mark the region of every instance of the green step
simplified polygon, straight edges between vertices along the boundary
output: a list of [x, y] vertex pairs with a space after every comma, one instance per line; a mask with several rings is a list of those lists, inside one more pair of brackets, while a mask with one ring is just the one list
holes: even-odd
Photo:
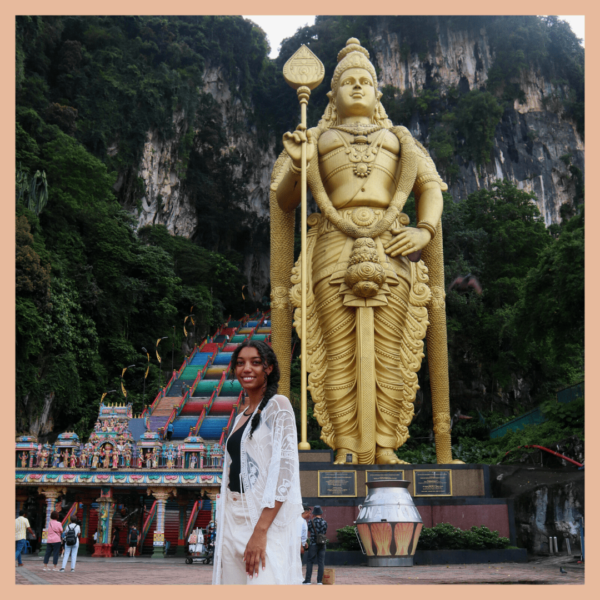
[[201, 380], [196, 387], [194, 392], [194, 396], [198, 396], [207, 397], [211, 396], [215, 388], [218, 384], [218, 380]]
[[239, 381], [237, 380], [226, 380], [223, 385], [220, 392], [219, 396], [238, 396], [243, 389]]
[[233, 336], [233, 337], [230, 341], [230, 343], [240, 343], [244, 341], [247, 337], [247, 335], [241, 335], [237, 334]]

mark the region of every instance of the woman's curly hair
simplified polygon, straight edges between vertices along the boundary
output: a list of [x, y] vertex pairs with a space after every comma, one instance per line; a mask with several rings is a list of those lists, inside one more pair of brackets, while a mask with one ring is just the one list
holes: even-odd
[[237, 347], [232, 356], [230, 371], [232, 378], [235, 377], [235, 370], [238, 357], [242, 349], [247, 348], [255, 348], [258, 352], [263, 364], [263, 368], [266, 369], [270, 366], [274, 367], [271, 372], [267, 377], [262, 399], [256, 412], [252, 420], [249, 437], [251, 438], [253, 433], [260, 423], [260, 414], [272, 397], [277, 393], [280, 376], [280, 371], [276, 355], [272, 349], [267, 343], [258, 340], [246, 339]]

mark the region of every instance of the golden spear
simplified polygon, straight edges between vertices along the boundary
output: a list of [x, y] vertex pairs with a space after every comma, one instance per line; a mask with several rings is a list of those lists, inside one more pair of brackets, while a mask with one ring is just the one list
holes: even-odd
[[[306, 138], [302, 141], [301, 152], [301, 285], [301, 301], [302, 305], [301, 318], [301, 440], [298, 446], [299, 450], [310, 450], [310, 446], [307, 441], [307, 331], [306, 323], [308, 270], [307, 263], [307, 156]], [[297, 93], [301, 109], [301, 128], [306, 133], [306, 107], [312, 90], [322, 82], [325, 72], [323, 63], [303, 44], [286, 63], [283, 69], [283, 75], [285, 80]]]

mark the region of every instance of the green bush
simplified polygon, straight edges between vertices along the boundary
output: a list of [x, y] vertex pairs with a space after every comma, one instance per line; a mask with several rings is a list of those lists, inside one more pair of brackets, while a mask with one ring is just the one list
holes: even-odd
[[349, 525], [339, 529], [337, 529], [337, 538], [340, 544], [340, 549], [347, 551], [361, 550], [355, 530], [354, 526]]
[[423, 528], [417, 546], [417, 550], [474, 550], [497, 549], [505, 549], [509, 547], [510, 541], [508, 538], [500, 536], [498, 531], [492, 531], [488, 528], [484, 526], [478, 527], [474, 526], [467, 530], [463, 530], [448, 523], [440, 523], [431, 528]]

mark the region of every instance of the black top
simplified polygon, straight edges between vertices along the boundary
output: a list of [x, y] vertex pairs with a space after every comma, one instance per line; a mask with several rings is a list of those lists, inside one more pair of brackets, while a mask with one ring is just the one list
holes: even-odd
[[227, 450], [231, 458], [231, 462], [229, 474], [229, 491], [241, 493], [243, 492], [243, 486], [240, 482], [241, 454], [241, 441], [243, 433], [246, 427], [251, 420], [250, 416], [243, 425], [236, 430], [229, 438], [227, 442]]

